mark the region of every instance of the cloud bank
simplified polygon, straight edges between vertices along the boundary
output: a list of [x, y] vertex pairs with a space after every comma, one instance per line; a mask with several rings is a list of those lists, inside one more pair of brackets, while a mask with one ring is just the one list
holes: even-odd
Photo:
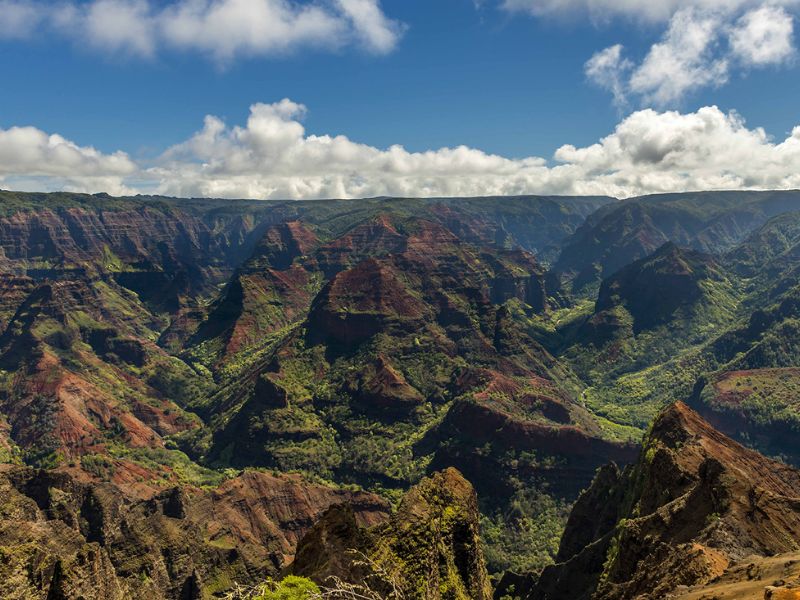
[[61, 189], [71, 191], [106, 191], [113, 194], [131, 193], [132, 189], [124, 184], [124, 180], [138, 172], [138, 166], [123, 152], [104, 154], [91, 147], [83, 147], [56, 134], [50, 135], [33, 127], [13, 127], [5, 130], [0, 129], [0, 184], [15, 185], [20, 188], [54, 190]]
[[224, 65], [239, 57], [274, 55], [309, 48], [335, 50], [354, 44], [372, 53], [384, 54], [393, 50], [403, 34], [404, 25], [387, 17], [383, 12], [379, 0], [175, 0], [166, 3], [155, 0], [101, 0], [50, 2], [39, 0], [0, 0], [0, 39], [27, 39], [40, 34], [58, 35], [103, 52], [150, 58], [165, 49], [199, 52]]
[[276, 104], [253, 104], [246, 124], [229, 126], [216, 116], [207, 116], [202, 128], [185, 141], [170, 148], [148, 165], [136, 164], [124, 153], [105, 154], [29, 127], [0, 130], [0, 187], [43, 190], [66, 189], [77, 191], [121, 193], [143, 192], [185, 196], [281, 199], [348, 198], [375, 196], [467, 196], [533, 194], [605, 194], [622, 198], [649, 193], [710, 189], [777, 189], [800, 188], [800, 125], [784, 140], [774, 141], [761, 128], [749, 128], [737, 113], [725, 113], [713, 105], [687, 114], [671, 111], [640, 110], [623, 119], [610, 134], [589, 147], [561, 146], [550, 160], [539, 157], [511, 159], [464, 146], [413, 153], [398, 145], [383, 149], [356, 142], [343, 135], [314, 135], [306, 132], [301, 120], [307, 108], [286, 98]]

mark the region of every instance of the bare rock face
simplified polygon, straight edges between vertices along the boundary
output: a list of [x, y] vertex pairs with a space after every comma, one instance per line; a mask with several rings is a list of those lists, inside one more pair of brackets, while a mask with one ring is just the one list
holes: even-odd
[[556, 564], [544, 570], [530, 598], [592, 598], [606, 600], [664, 597], [682, 586], [700, 586], [722, 576], [736, 563], [750, 557], [764, 557], [800, 551], [800, 471], [771, 460], [728, 439], [681, 402], [670, 406], [655, 422], [638, 463], [621, 475], [612, 467], [601, 471], [576, 505], [568, 523]]
[[484, 390], [482, 381], [473, 390], [458, 385], [461, 370], [473, 364], [516, 380], [522, 388], [542, 390], [535, 398], [522, 391], [491, 415], [522, 410], [531, 426], [541, 420], [560, 426], [590, 427], [568, 391], [549, 393], [569, 376], [520, 323], [557, 305], [557, 287], [531, 253], [564, 237], [604, 200], [512, 199], [456, 202], [411, 200], [314, 203], [241, 202], [0, 192], [0, 459], [49, 471], [16, 470], [8, 494], [10, 504], [32, 507], [28, 520], [6, 522], [0, 545], [11, 554], [2, 573], [28, 597], [193, 597], [221, 592], [230, 581], [257, 581], [290, 558], [296, 543], [324, 508], [344, 500], [354, 502], [357, 527], [376, 526], [387, 509], [372, 496], [339, 492], [287, 478], [248, 473], [213, 489], [190, 487], [224, 479], [216, 466], [265, 466], [287, 471], [306, 470], [330, 480], [403, 491], [424, 476], [434, 447], [419, 455], [410, 445], [439, 422], [457, 397]]
[[[449, 400], [485, 389], [483, 380], [460, 386], [457, 380], [465, 365], [481, 365], [506, 378], [518, 379], [514, 390], [547, 388], [535, 399], [519, 399], [543, 407], [535, 413], [537, 421], [592, 429], [588, 438], [601, 433], [596, 423], [561, 386], [569, 387], [571, 375], [522, 325], [523, 315], [545, 312], [552, 306], [544, 270], [529, 252], [466, 244], [441, 224], [422, 218], [382, 214], [359, 223], [336, 238], [297, 256], [280, 271], [266, 264], [246, 276], [250, 283], [303, 272], [320, 286], [297, 285], [298, 293], [263, 293], [265, 309], [254, 312], [256, 294], [244, 284], [244, 268], [226, 293], [236, 325], [226, 331], [242, 331], [243, 344], [227, 343], [227, 352], [248, 347], [247, 335], [263, 344], [270, 327], [284, 329], [275, 349], [220, 395], [218, 413], [237, 407], [214, 434], [209, 456], [213, 461], [228, 456], [270, 468], [311, 470], [327, 477], [343, 476], [360, 484], [407, 488], [426, 472], [417, 464], [412, 471], [386, 468], [394, 459], [363, 455], [363, 423], [374, 422], [380, 430], [381, 448], [404, 447], [412, 428], [421, 431], [437, 422]], [[595, 468], [607, 459], [593, 460], [589, 469], [577, 472], [578, 492], [590, 480]], [[401, 460], [412, 462], [436, 449], [411, 449]], [[267, 234], [281, 243], [264, 242], [264, 248], [287, 247], [284, 234]], [[294, 301], [298, 307], [305, 301], [306, 317], [297, 321]], [[435, 469], [466, 464], [443, 459]], [[221, 302], [207, 323], [223, 313]], [[435, 445], [441, 439], [432, 434], [425, 439]], [[504, 304], [512, 303], [520, 309], [514, 312]], [[571, 412], [581, 411], [581, 417], [573, 419]], [[264, 249], [256, 263], [269, 253]], [[485, 445], [484, 439], [472, 449]]]
[[357, 226], [339, 238], [328, 243], [321, 247], [317, 254], [317, 261], [326, 278], [331, 278], [338, 273], [349, 268], [370, 257], [378, 257], [403, 251], [407, 245], [406, 236], [397, 229], [391, 218], [386, 215], [380, 215], [375, 218]]
[[0, 266], [0, 331], [4, 330], [18, 308], [35, 287], [35, 283], [33, 279], [25, 276], [18, 276], [2, 272], [2, 266]]
[[320, 243], [313, 231], [300, 222], [290, 221], [268, 227], [249, 258], [238, 268], [222, 294], [210, 308], [207, 318], [199, 324], [192, 339], [193, 344], [209, 344], [219, 346], [215, 349], [220, 359], [246, 351], [262, 341], [264, 337], [293, 322], [307, 311], [318, 285], [315, 278], [316, 262], [308, 257]]
[[372, 494], [349, 492], [308, 483], [298, 476], [278, 476], [249, 471], [215, 489], [172, 488], [148, 499], [127, 498], [118, 487], [107, 484], [86, 484], [65, 473], [8, 467], [0, 474], [0, 598], [84, 600], [203, 598], [230, 588], [234, 581], [244, 584], [257, 582], [277, 573], [285, 561], [291, 560], [297, 542], [324, 510], [336, 503], [347, 502], [353, 507], [354, 521], [363, 526], [373, 526], [387, 519], [388, 504]]
[[[168, 285], [179, 275], [186, 277], [186, 286], [203, 286], [204, 271], [224, 267], [225, 246], [222, 240], [213, 236], [206, 225], [198, 218], [180, 211], [153, 206], [136, 206], [132, 204], [127, 210], [98, 210], [74, 207], [54, 210], [46, 208], [34, 211], [22, 211], [0, 219], [0, 246], [15, 270], [25, 269], [29, 275], [39, 278], [52, 278], [75, 274], [77, 269], [90, 274], [127, 271], [138, 276], [131, 278], [131, 285], [143, 291], [158, 277], [166, 277], [159, 282]], [[126, 264], [136, 267], [130, 270], [120, 268]], [[212, 254], [223, 257], [221, 261], [212, 258]]]
[[769, 557], [750, 557], [731, 567], [721, 576], [704, 585], [681, 587], [669, 596], [670, 600], [700, 600], [712, 598], [722, 598], [734, 600], [797, 600], [800, 596], [800, 552]]
[[261, 240], [254, 250], [253, 255], [248, 262], [248, 266], [253, 267], [256, 263], [263, 267], [267, 267], [279, 270], [285, 270], [289, 268], [295, 259], [302, 257], [311, 253], [320, 243], [313, 231], [299, 221], [290, 221], [274, 225], [268, 228]]
[[451, 468], [426, 478], [404, 496], [397, 511], [388, 522], [366, 530], [356, 526], [351, 507], [334, 507], [329, 510], [300, 543], [291, 572], [309, 577], [325, 585], [333, 575], [351, 583], [364, 583], [380, 593], [390, 591], [394, 585], [409, 599], [439, 599], [488, 600], [492, 595], [479, 538], [477, 498], [472, 487], [457, 470]]
[[365, 369], [357, 380], [351, 384], [350, 393], [366, 412], [375, 411], [402, 414], [409, 411], [425, 401], [420, 392], [411, 386], [401, 372], [394, 368], [385, 356], [379, 355], [374, 364]]
[[399, 271], [391, 266], [369, 258], [351, 270], [340, 273], [325, 287], [312, 308], [309, 319], [309, 328], [344, 344], [357, 344], [367, 340], [379, 332], [394, 325], [413, 329], [421, 327], [426, 317], [431, 317], [428, 307], [408, 290]]

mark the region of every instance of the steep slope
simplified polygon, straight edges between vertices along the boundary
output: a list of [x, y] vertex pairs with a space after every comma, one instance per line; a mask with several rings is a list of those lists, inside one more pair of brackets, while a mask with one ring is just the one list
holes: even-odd
[[754, 309], [773, 303], [796, 286], [800, 275], [800, 212], [789, 212], [773, 218], [757, 230], [736, 248], [724, 256], [723, 260], [728, 269], [736, 273], [745, 281], [748, 294], [746, 302], [749, 308]]
[[[740, 281], [709, 255], [667, 243], [651, 255], [627, 265], [603, 281], [595, 305], [576, 309], [559, 327], [557, 337], [551, 348], [563, 360], [567, 361], [586, 384], [582, 399], [592, 411], [616, 424], [620, 436], [635, 435], [628, 427], [643, 431], [665, 403], [641, 401], [648, 390], [669, 393], [671, 388], [652, 385], [653, 371], [672, 361], [699, 351], [723, 331], [735, 324], [742, 311]], [[700, 375], [697, 371], [689, 385]], [[691, 368], [698, 369], [698, 361]], [[690, 390], [682, 390], [687, 397]]]
[[[194, 357], [212, 366], [236, 360], [236, 355], [249, 352], [264, 344], [264, 340], [288, 325], [300, 321], [309, 308], [311, 301], [325, 283], [341, 272], [356, 267], [362, 260], [406, 252], [409, 233], [403, 229], [417, 217], [438, 225], [451, 236], [441, 243], [467, 242], [482, 247], [514, 248], [519, 242], [504, 228], [509, 227], [525, 240], [524, 245], [551, 244], [558, 231], [570, 228], [560, 220], [575, 223], [583, 217], [570, 214], [562, 202], [533, 198], [510, 198], [508, 210], [521, 214], [515, 221], [503, 212], [493, 213], [498, 209], [486, 199], [457, 202], [445, 200], [417, 201], [385, 201], [382, 205], [361, 204], [347, 215], [351, 228], [342, 230], [338, 219], [309, 209], [302, 214], [305, 221], [287, 221], [270, 226], [248, 260], [237, 270], [222, 296], [211, 306], [209, 314], [187, 345]], [[554, 296], [558, 291], [557, 280], [549, 277], [548, 284]], [[576, 206], [585, 210], [593, 202], [574, 199]], [[538, 222], [533, 218], [543, 213], [551, 219]], [[519, 203], [533, 214], [521, 213]], [[544, 299], [531, 299], [540, 308]], [[479, 220], [473, 212], [479, 214], [487, 220]]]
[[38, 210], [27, 210], [0, 217], [0, 244], [6, 268], [17, 275], [28, 275], [38, 279], [72, 277], [105, 273], [113, 274], [116, 279], [161, 309], [174, 310], [187, 295], [209, 290], [209, 286], [220, 281], [230, 272], [235, 253], [225, 231], [213, 232], [201, 218], [158, 203], [122, 202], [107, 209], [100, 202], [96, 208], [83, 206], [52, 208], [46, 203]]
[[441, 422], [420, 445], [420, 450], [431, 444], [435, 449], [431, 465], [434, 469], [454, 464], [474, 482], [482, 498], [504, 497], [529, 487], [545, 490], [554, 497], [568, 502], [574, 500], [606, 458], [624, 464], [634, 460], [637, 451], [635, 444], [618, 442], [607, 439], [599, 425], [589, 412], [561, 396], [557, 389], [541, 381], [537, 387], [527, 387], [501, 377], [495, 377], [485, 388], [456, 401]]
[[726, 259], [743, 276], [754, 276], [762, 274], [766, 269], [773, 277], [788, 266], [795, 266], [797, 248], [800, 243], [800, 212], [795, 211], [781, 214], [771, 219], [758, 229], [734, 249], [726, 254]]
[[724, 282], [725, 277], [720, 268], [710, 256], [688, 250], [683, 250], [671, 243], [667, 243], [650, 256], [628, 265], [602, 282], [595, 309], [595, 315], [623, 306], [633, 319], [633, 334], [653, 328], [676, 318], [676, 312], [685, 307], [691, 307], [704, 300], [709, 303], [714, 301], [703, 297], [707, 295], [704, 286]]
[[651, 364], [656, 364], [683, 348], [703, 341], [703, 335], [710, 336], [715, 328], [725, 326], [733, 321], [738, 305], [738, 294], [730, 278], [711, 256], [678, 247], [668, 242], [651, 255], [626, 266], [602, 282], [593, 313], [576, 332], [576, 341], [583, 346], [594, 347], [601, 351], [597, 357], [590, 352], [591, 363], [601, 363], [607, 368], [627, 369], [631, 363], [641, 362], [643, 357]]
[[[606, 278], [598, 297], [605, 309], [597, 311], [598, 305], [581, 299], [571, 308], [553, 313], [550, 318], [538, 318], [539, 340], [558, 358], [568, 363], [587, 385], [582, 398], [590, 410], [607, 421], [607, 427], [622, 438], [640, 435], [661, 407], [673, 401], [690, 397], [699, 377], [716, 372], [796, 366], [798, 272], [795, 258], [797, 216], [792, 193], [671, 195], [637, 199], [631, 206], [669, 212], [672, 216], [687, 211], [702, 220], [716, 219], [723, 215], [752, 215], [754, 227], [747, 232], [742, 228], [729, 240], [744, 239], [726, 254], [719, 254], [729, 245], [710, 246], [716, 256], [684, 248], [674, 251], [683, 256], [663, 272], [654, 268], [638, 274], [636, 267], [650, 263], [646, 257], [623, 266]], [[592, 227], [626, 203], [602, 208], [588, 219], [586, 227]], [[634, 333], [636, 325], [628, 307], [637, 304], [645, 327]], [[661, 324], [646, 323], [648, 318]], [[768, 215], [779, 214], [764, 221]]]
[[245, 353], [263, 344], [265, 338], [303, 317], [321, 284], [321, 276], [317, 273], [316, 264], [306, 265], [301, 263], [320, 243], [313, 232], [300, 222], [291, 221], [270, 226], [248, 259], [234, 274], [219, 299], [214, 303], [188, 343], [192, 355], [210, 364], [233, 360], [239, 353]]
[[380, 214], [356, 225], [341, 236], [323, 243], [306, 225], [297, 221], [277, 224], [268, 228], [252, 255], [237, 271], [218, 301], [213, 304], [207, 318], [190, 341], [192, 355], [207, 361], [209, 353], [219, 364], [235, 361], [238, 355], [257, 350], [275, 333], [306, 318], [313, 300], [324, 284], [339, 273], [355, 266], [365, 259], [385, 256], [405, 249], [406, 236], [397, 230], [395, 223], [405, 223], [405, 219]]
[[37, 284], [32, 278], [0, 272], [0, 331], [5, 331], [6, 327], [18, 308], [33, 290]]
[[[525, 249], [540, 251], [550, 257], [591, 212], [612, 199], [582, 198], [379, 199], [320, 202], [267, 202], [0, 192], [0, 460], [65, 471], [82, 481], [109, 482], [127, 494], [144, 498], [169, 485], [216, 485], [224, 476], [219, 466], [261, 464], [308, 471], [397, 493], [422, 478], [441, 443], [433, 431], [456, 398], [482, 391], [501, 372], [512, 379], [515, 397], [505, 409], [517, 419], [556, 428], [569, 424], [599, 433], [589, 415], [573, 402], [577, 381], [521, 329], [530, 317], [564, 301], [556, 282]], [[554, 528], [562, 515], [553, 509], [547, 518]], [[518, 398], [530, 404], [519, 411]]]
[[521, 196], [498, 198], [435, 199], [431, 201], [430, 211], [433, 219], [442, 224], [465, 241], [481, 244], [491, 242], [504, 247], [520, 247], [535, 254], [542, 263], [550, 265], [555, 261], [565, 240], [595, 211], [609, 204], [615, 204], [616, 200], [606, 197], [544, 197]]
[[[31, 288], [32, 283], [57, 280], [79, 282], [102, 279], [135, 293], [148, 310], [159, 317], [158, 332], [163, 334], [164, 346], [176, 351], [196, 327], [198, 308], [249, 254], [267, 226], [286, 217], [287, 212], [274, 203], [196, 200], [190, 201], [156, 197], [112, 198], [106, 195], [60, 194], [25, 194], [0, 191], [0, 326], [4, 326], [24, 298], [20, 296], [20, 287]], [[168, 319], [173, 321], [169, 331], [162, 331]]]
[[766, 557], [800, 550], [800, 472], [741, 446], [714, 429], [687, 406], [679, 402], [666, 409], [654, 423], [638, 463], [621, 474], [613, 467], [601, 472], [573, 509], [559, 552], [559, 563], [545, 569], [529, 598], [590, 598], [602, 599], [661, 598], [683, 586], [703, 585], [723, 575], [737, 562], [752, 556]]
[[[0, 191], [0, 277], [29, 276], [35, 279], [76, 278], [106, 274], [138, 294], [142, 301], [157, 312], [173, 315], [176, 322], [163, 341], [176, 351], [195, 331], [203, 316], [186, 319], [186, 313], [197, 308], [197, 296], [209, 294], [249, 257], [257, 257], [259, 240], [275, 262], [269, 267], [281, 272], [287, 271], [289, 255], [314, 245], [314, 239], [303, 238], [309, 227], [318, 230], [322, 239], [335, 240], [356, 225], [388, 213], [400, 218], [412, 215], [422, 215], [451, 227], [473, 241], [508, 247], [520, 246], [531, 251], [554, 247], [577, 228], [593, 210], [612, 200], [608, 198], [562, 198], [530, 197], [458, 199], [376, 199], [355, 201], [271, 202], [193, 199], [189, 200], [160, 197], [113, 198], [104, 194], [29, 194]], [[12, 314], [13, 295], [0, 288], [0, 324]], [[340, 247], [338, 262], [358, 263], [357, 257], [341, 258], [350, 248]], [[270, 282], [275, 287], [298, 285], [288, 273], [289, 281]], [[256, 297], [264, 286], [270, 284], [254, 281]], [[297, 238], [281, 237], [295, 226]], [[20, 284], [4, 280], [3, 288]], [[267, 231], [273, 224], [272, 239]], [[237, 286], [232, 284], [234, 298]]]
[[116, 457], [114, 477], [120, 482], [134, 479], [147, 471], [130, 462], [125, 455], [130, 451], [163, 451], [167, 437], [201, 428], [200, 419], [180, 408], [177, 403], [186, 404], [209, 383], [185, 364], [169, 356], [154, 343], [154, 319], [134, 294], [110, 281], [98, 280], [44, 282], [35, 287], [17, 310], [0, 339], [0, 409], [8, 424], [8, 434], [29, 464], [52, 467], [64, 464], [81, 465], [99, 455]]
[[183, 409], [208, 390], [210, 375], [197, 372], [158, 347], [159, 336], [173, 316], [182, 316], [227, 277], [238, 259], [239, 245], [247, 246], [252, 235], [262, 227], [251, 217], [265, 207], [241, 206], [239, 214], [206, 214], [201, 202], [189, 209], [178, 207], [179, 202], [150, 198], [124, 199], [76, 194], [19, 194], [0, 191], [0, 407], [4, 459], [40, 466], [69, 468], [102, 479], [111, 479], [137, 493], [149, 490], [163, 478], [181, 482], [188, 474], [197, 481], [218, 476], [192, 465], [184, 455], [169, 451], [181, 436], [193, 437], [203, 428], [199, 418]]
[[[793, 217], [767, 218], [795, 207], [796, 193], [690, 194], [654, 197], [619, 203], [604, 198], [382, 199], [322, 202], [272, 203], [71, 195], [21, 195], [2, 192], [0, 216], [0, 458], [56, 468], [87, 480], [112, 482], [128, 493], [145, 496], [171, 484], [219, 484], [223, 467], [257, 465], [300, 470], [398, 495], [428, 472], [453, 465], [463, 470], [479, 489], [492, 569], [529, 568], [549, 561], [567, 508], [601, 462], [631, 460], [634, 446], [617, 440], [635, 439], [667, 398], [688, 396], [697, 377], [705, 372], [796, 366], [797, 315]], [[771, 430], [793, 432], [791, 392], [769, 383], [770, 393], [737, 398], [737, 408], [710, 398], [695, 406], [714, 406], [708, 415], [737, 413], [750, 423], [748, 442], [792, 460], [790, 438], [771, 449], [762, 442]], [[569, 305], [556, 277], [542, 266], [588, 217], [584, 227], [572, 237], [559, 265], [571, 274], [601, 272], [606, 279], [596, 304]], [[671, 240], [705, 252], [728, 250], [745, 238], [747, 242], [721, 259], [662, 244]], [[738, 284], [725, 269], [733, 270], [750, 296], [739, 306]]]
[[[463, 393], [452, 386], [457, 371], [469, 363], [504, 369], [513, 377], [565, 375], [556, 361], [534, 343], [523, 344], [514, 330], [510, 314], [500, 306], [510, 300], [529, 306], [528, 310], [545, 310], [548, 302], [542, 271], [528, 253], [483, 249], [465, 244], [445, 229], [429, 221], [380, 219], [355, 228], [352, 232], [321, 247], [312, 261], [318, 265], [324, 256], [327, 270], [335, 274], [311, 303], [307, 318], [278, 344], [270, 361], [255, 364], [249, 389], [230, 390], [243, 395], [225, 400], [224, 406], [235, 406], [235, 412], [215, 438], [216, 457], [226, 453], [237, 461], [259, 460], [283, 468], [321, 468], [324, 474], [330, 466], [304, 463], [301, 448], [325, 445], [324, 461], [335, 460], [342, 450], [328, 444], [334, 427], [344, 443], [358, 443], [366, 425], [392, 431], [387, 442], [397, 434], [408, 445], [408, 428], [421, 429], [439, 414], [451, 395]], [[342, 245], [351, 249], [344, 257], [369, 256], [352, 267], [330, 259]], [[376, 474], [388, 483], [391, 477], [384, 467]], [[295, 461], [291, 466], [280, 461], [281, 454]], [[385, 452], [396, 453], [392, 442]], [[273, 448], [265, 453], [265, 441]], [[395, 426], [406, 426], [402, 433]], [[344, 469], [353, 473], [354, 465]]]
[[[587, 390], [587, 403], [594, 411], [604, 415], [618, 423], [633, 424], [640, 428], [646, 424], [659, 408], [677, 399], [690, 397], [699, 378], [721, 372], [795, 367], [800, 359], [800, 348], [797, 342], [800, 329], [800, 289], [795, 275], [791, 272], [770, 278], [766, 287], [750, 278], [736, 285], [739, 292], [740, 303], [729, 322], [708, 327], [703, 320], [697, 320], [689, 331], [693, 338], [681, 339], [675, 335], [665, 334], [655, 348], [661, 352], [666, 348], [697, 338], [703, 343], [693, 346], [685, 346], [660, 361], [650, 360], [658, 354], [647, 355], [648, 360], [629, 372], [619, 372], [606, 383]], [[584, 373], [578, 363], [571, 361], [577, 372]]]
[[310, 578], [322, 585], [330, 585], [333, 576], [348, 583], [365, 586], [382, 595], [399, 593], [401, 598], [416, 599], [490, 600], [492, 593], [480, 545], [477, 498], [470, 484], [454, 469], [448, 469], [423, 480], [404, 495], [397, 510], [386, 523], [367, 529], [358, 528], [349, 505], [331, 508], [300, 542], [295, 560], [291, 567], [292, 573]]
[[588, 219], [565, 244], [555, 268], [559, 271], [575, 276], [575, 286], [579, 287], [609, 276], [624, 266], [648, 255], [667, 242], [710, 253], [720, 253], [730, 250], [773, 216], [798, 209], [800, 205], [800, 192], [709, 192], [682, 194], [670, 194], [637, 198], [601, 208]]
[[[549, 311], [561, 301], [549, 293], [547, 275], [528, 252], [468, 244], [434, 221], [379, 215], [294, 261], [291, 267], [332, 277], [311, 302], [307, 318], [271, 337], [249, 363], [235, 372], [206, 409], [214, 433], [208, 458], [211, 464], [296, 469], [397, 494], [431, 470], [455, 466], [467, 472], [487, 499], [483, 507], [495, 520], [497, 536], [505, 536], [508, 530], [525, 531], [525, 520], [540, 517], [556, 536], [564, 507], [588, 483], [596, 467], [609, 457], [624, 461], [633, 456], [632, 446], [604, 441], [605, 433], [590, 413], [576, 401], [577, 380], [530, 336], [529, 318]], [[509, 544], [508, 556], [497, 556], [495, 567], [525, 556], [536, 564], [548, 560], [552, 544], [519, 539]], [[519, 518], [503, 519], [507, 495], [526, 495]], [[508, 429], [508, 439], [488, 435], [493, 429], [475, 430], [473, 418]], [[540, 490], [532, 499], [525, 488]], [[542, 545], [534, 551], [525, 550], [529, 544]]]
[[283, 563], [292, 559], [297, 542], [328, 507], [347, 501], [355, 514], [354, 521], [363, 526], [374, 526], [387, 518], [388, 505], [379, 498], [365, 493], [343, 491], [309, 483], [296, 476], [277, 476], [250, 471], [213, 489], [170, 488], [148, 499], [130, 498], [111, 484], [87, 484], [67, 474], [6, 467], [0, 473], [0, 597], [11, 599], [65, 599], [83, 598], [87, 600], [202, 598], [230, 591], [235, 582], [251, 584], [278, 573]]

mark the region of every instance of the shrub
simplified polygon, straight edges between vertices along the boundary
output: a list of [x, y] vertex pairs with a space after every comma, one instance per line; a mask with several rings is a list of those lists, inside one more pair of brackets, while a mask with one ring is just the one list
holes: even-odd
[[318, 597], [321, 593], [319, 587], [309, 579], [290, 575], [278, 582], [271, 581], [253, 588], [238, 588], [226, 597], [226, 600], [309, 600]]

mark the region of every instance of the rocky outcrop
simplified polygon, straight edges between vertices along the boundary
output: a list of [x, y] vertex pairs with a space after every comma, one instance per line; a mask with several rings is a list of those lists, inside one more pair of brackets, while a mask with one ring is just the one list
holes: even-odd
[[704, 585], [679, 587], [669, 596], [669, 600], [699, 600], [721, 598], [736, 600], [800, 600], [800, 552], [767, 557], [749, 557], [728, 569], [723, 575]]
[[401, 372], [394, 368], [385, 356], [378, 355], [375, 365], [368, 365], [351, 384], [348, 390], [352, 395], [355, 401], [365, 412], [384, 416], [388, 418], [400, 418], [425, 402], [425, 399], [419, 391], [409, 384]]
[[365, 530], [356, 526], [351, 508], [335, 507], [329, 510], [300, 543], [291, 571], [295, 574], [309, 577], [322, 584], [330, 583], [330, 577], [335, 576], [352, 583], [363, 584], [382, 594], [397, 589], [408, 599], [488, 600], [492, 595], [481, 548], [478, 525], [479, 515], [475, 493], [470, 484], [454, 469], [447, 469], [424, 480], [407, 492], [396, 511], [387, 523]]
[[407, 244], [407, 236], [400, 232], [389, 215], [382, 214], [364, 223], [359, 224], [336, 239], [329, 242], [320, 248], [315, 259], [328, 280], [340, 272], [356, 265], [363, 260], [369, 258], [381, 257], [403, 251]]
[[308, 255], [319, 246], [320, 242], [315, 233], [303, 223], [295, 220], [276, 224], [269, 227], [255, 248], [246, 265], [247, 270], [270, 268], [280, 271], [289, 269], [294, 260]]
[[36, 286], [34, 280], [26, 276], [20, 276], [0, 272], [0, 332], [4, 331], [9, 322], [14, 315], [17, 309], [24, 301]]
[[428, 307], [408, 289], [402, 280], [401, 274], [391, 266], [369, 258], [352, 269], [338, 274], [323, 290], [315, 301], [309, 316], [309, 327], [314, 337], [323, 339], [327, 336], [336, 342], [353, 345], [366, 341], [380, 331], [395, 325], [413, 330], [422, 326], [425, 317], [431, 317]]
[[[159, 283], [157, 289], [168, 287], [176, 282], [175, 292], [206, 289], [206, 278], [219, 278], [232, 264], [226, 260], [232, 252], [223, 235], [214, 232], [198, 217], [171, 208], [132, 204], [121, 209], [95, 210], [80, 207], [18, 212], [0, 219], [0, 247], [14, 270], [22, 274], [30, 274], [39, 279], [70, 276], [78, 269], [88, 273], [130, 273], [125, 282], [138, 292], [146, 293], [153, 282]], [[180, 278], [185, 281], [183, 290], [177, 283]]]
[[800, 551], [800, 472], [743, 447], [717, 431], [684, 404], [678, 402], [659, 416], [649, 435], [638, 463], [621, 475], [611, 467], [601, 472], [573, 510], [559, 552], [559, 564], [546, 568], [530, 598], [583, 598], [606, 599], [661, 598], [681, 587], [702, 585], [720, 577], [737, 562], [751, 556], [762, 557]]
[[[323, 273], [336, 272], [311, 302], [306, 318], [294, 324], [270, 356], [228, 389], [219, 413], [234, 405], [236, 410], [215, 435], [210, 456], [215, 459], [225, 454], [256, 456], [262, 465], [277, 468], [308, 468], [329, 476], [338, 470], [362, 484], [411, 485], [422, 473], [409, 477], [409, 469], [388, 468], [389, 457], [377, 468], [377, 458], [365, 455], [359, 440], [372, 422], [382, 438], [378, 443], [384, 450], [406, 444], [412, 429], [423, 429], [446, 400], [478, 390], [482, 385], [456, 387], [456, 372], [465, 362], [493, 366], [495, 371], [526, 380], [546, 378], [551, 389], [569, 381], [569, 374], [536, 342], [521, 323], [525, 316], [549, 309], [544, 272], [529, 253], [477, 247], [459, 240], [443, 226], [425, 219], [382, 215], [358, 226], [293, 263], [292, 269], [312, 270], [324, 262]], [[547, 403], [544, 412], [562, 423], [570, 419], [559, 404], [568, 401], [568, 394], [557, 390], [560, 401]], [[360, 260], [352, 267], [334, 260], [336, 256]], [[256, 326], [246, 328], [251, 336], [265, 329]], [[406, 450], [401, 460], [408, 462], [416, 459]], [[286, 322], [279, 318], [269, 322], [276, 325]], [[358, 462], [357, 468], [342, 460]], [[579, 425], [591, 425], [589, 417]], [[515, 304], [513, 311], [504, 305]]]
[[217, 358], [222, 361], [260, 345], [265, 337], [301, 318], [307, 311], [319, 285], [315, 262], [307, 256], [320, 244], [315, 234], [303, 224], [296, 220], [269, 227], [251, 255], [236, 271], [220, 297], [211, 307], [205, 320], [200, 324], [191, 340], [191, 345], [211, 345]]
[[[0, 192], [0, 417], [0, 453], [5, 459], [67, 472], [85, 484], [110, 484], [134, 498], [147, 499], [170, 486], [205, 482], [220, 475], [206, 466], [257, 466], [312, 473], [327, 479], [401, 492], [420, 480], [434, 457], [444, 457], [439, 468], [449, 467], [446, 436], [435, 436], [448, 411], [486, 390], [485, 381], [460, 376], [467, 369], [485, 370], [538, 392], [490, 395], [477, 399], [517, 439], [548, 445], [559, 427], [595, 438], [598, 424], [575, 408], [576, 379], [542, 345], [534, 321], [559, 303], [557, 278], [549, 275], [531, 253], [546, 246], [552, 259], [556, 243], [573, 231], [589, 212], [609, 199], [516, 198], [467, 200], [373, 199], [354, 202], [247, 202]], [[507, 483], [527, 470], [511, 452], [505, 462], [484, 461]], [[187, 595], [209, 580], [199, 568], [186, 574]], [[570, 487], [588, 482], [588, 469], [570, 469]], [[186, 514], [179, 498], [171, 498], [168, 515]], [[470, 461], [480, 462], [479, 449], [462, 443]], [[450, 423], [467, 413], [457, 408]]]
[[0, 475], [0, 591], [2, 598], [85, 600], [205, 598], [230, 589], [234, 582], [253, 583], [275, 575], [284, 563], [291, 560], [297, 541], [307, 532], [319, 515], [331, 505], [348, 502], [359, 526], [375, 526], [385, 520], [389, 506], [375, 495], [344, 491], [308, 483], [297, 476], [276, 476], [250, 471], [213, 489], [171, 488], [148, 499], [126, 498], [116, 486], [85, 484], [68, 474], [7, 467]]
[[206, 318], [197, 328], [196, 332], [190, 339], [190, 346], [210, 345], [217, 360], [221, 362], [259, 346], [266, 337], [295, 322], [305, 315], [319, 284], [313, 273], [296, 264], [285, 270], [270, 269], [253, 271], [243, 269], [236, 272], [219, 299], [212, 305]]

